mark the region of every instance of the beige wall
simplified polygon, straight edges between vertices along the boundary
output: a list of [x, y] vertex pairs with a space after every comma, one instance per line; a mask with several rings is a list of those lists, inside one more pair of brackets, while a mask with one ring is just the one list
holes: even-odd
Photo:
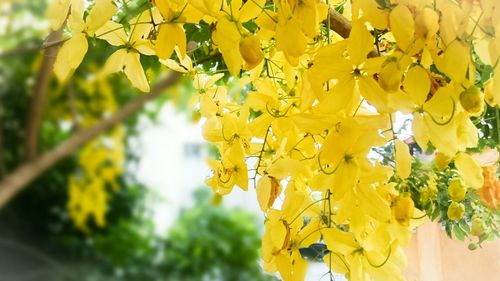
[[417, 232], [413, 237], [407, 250], [408, 262], [408, 267], [405, 273], [407, 281], [500, 281], [500, 241], [482, 243], [484, 247], [473, 251], [468, 250], [466, 241], [453, 240], [447, 237], [446, 233], [440, 229], [438, 224], [429, 222], [418, 228]]

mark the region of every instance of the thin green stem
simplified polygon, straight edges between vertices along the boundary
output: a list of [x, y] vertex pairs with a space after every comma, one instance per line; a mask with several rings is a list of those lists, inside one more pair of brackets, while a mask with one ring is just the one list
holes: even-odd
[[254, 188], [256, 188], [256, 186], [255, 179], [259, 173], [258, 169], [259, 170], [262, 159], [263, 153], [265, 149], [266, 144], [270, 129], [271, 129], [271, 126], [269, 126], [264, 137], [263, 144], [262, 143], [262, 148], [260, 151], [258, 159], [259, 158], [257, 165], [255, 169], [256, 169], [255, 174], [253, 178], [254, 182]]
[[294, 218], [290, 221], [289, 225], [291, 225], [307, 210], [316, 204], [323, 201], [327, 200], [327, 198], [323, 198], [318, 200], [317, 200], [313, 202], [307, 206]]

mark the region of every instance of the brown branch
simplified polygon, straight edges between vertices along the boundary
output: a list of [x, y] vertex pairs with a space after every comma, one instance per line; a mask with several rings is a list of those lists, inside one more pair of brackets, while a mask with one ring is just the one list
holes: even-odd
[[38, 45], [40, 44], [23, 47], [17, 47], [13, 49], [1, 52], [0, 55], [0, 59], [6, 57], [21, 55], [28, 53], [36, 52], [61, 45], [68, 40], [70, 39], [68, 38], [64, 39], [61, 39], [53, 41], [47, 41], [40, 45]]
[[[343, 38], [348, 38], [350, 34], [352, 27], [352, 23], [346, 18], [335, 10], [334, 9], [330, 9], [329, 11], [330, 25], [329, 24], [330, 29], [337, 33]], [[368, 57], [375, 57], [379, 56], [377, 50], [375, 49], [368, 54]]]
[[156, 97], [162, 93], [164, 89], [174, 84], [179, 79], [180, 75], [176, 73], [172, 73], [159, 83], [147, 94], [143, 94], [130, 102], [110, 117], [91, 127], [81, 130], [77, 132], [67, 140], [56, 147], [31, 161], [23, 164], [11, 173], [0, 182], [0, 209], [4, 207], [10, 200], [36, 178], [61, 160], [74, 152], [79, 148], [101, 134], [109, 130], [126, 119], [126, 118], [140, 110], [146, 102]]
[[0, 55], [0, 59], [6, 57], [8, 57], [20, 55], [22, 54], [34, 52], [40, 50], [40, 46], [38, 45], [34, 45], [36, 46], [28, 46], [23, 48], [19, 48], [19, 47], [1, 52]]
[[[42, 122], [42, 114], [49, 83], [52, 77], [54, 64], [59, 48], [53, 45], [52, 47], [45, 49], [40, 68], [37, 75], [33, 90], [33, 95], [30, 102], [28, 114], [26, 122], [25, 151], [25, 160], [28, 161], [34, 159], [38, 153], [38, 147], [39, 133]], [[62, 37], [63, 27], [58, 30], [51, 32], [47, 38], [47, 41], [57, 41]]]
[[330, 22], [330, 29], [334, 31], [339, 34], [342, 38], [348, 38], [350, 34], [350, 32], [352, 28], [352, 23], [346, 18], [335, 10], [330, 8], [329, 12]]

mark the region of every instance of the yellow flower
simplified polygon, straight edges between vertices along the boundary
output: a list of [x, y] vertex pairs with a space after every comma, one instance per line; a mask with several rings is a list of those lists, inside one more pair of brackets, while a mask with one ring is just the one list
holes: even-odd
[[[229, 2], [223, 1], [220, 13], [221, 13], [212, 36], [214, 43], [220, 51], [231, 75], [238, 75], [245, 61], [240, 52], [240, 43], [243, 37], [248, 36], [249, 32], [242, 24], [257, 17], [262, 12], [262, 8], [265, 4], [265, 0], [258, 0], [242, 2], [242, 0], [235, 0]], [[252, 50], [256, 55], [256, 50]], [[255, 45], [255, 41], [251, 44]]]
[[81, 63], [88, 49], [87, 36], [94, 36], [99, 28], [105, 24], [116, 12], [117, 8], [112, 0], [97, 0], [84, 19], [85, 9], [83, 5], [83, 1], [61, 0], [57, 0], [51, 7], [50, 14], [57, 14], [56, 20], [52, 24], [52, 28], [55, 29], [62, 24], [68, 14], [68, 9], [70, 10], [70, 14], [68, 18], [68, 25], [72, 33], [72, 37], [67, 41], [63, 45], [59, 51], [58, 55], [54, 64], [54, 72], [57, 78], [61, 81], [65, 81], [78, 67]]
[[[325, 96], [318, 107], [321, 112], [332, 114], [340, 112], [351, 114], [357, 109], [362, 97], [380, 112], [390, 112], [393, 110], [387, 107], [388, 97], [372, 76], [379, 71], [385, 59], [384, 57], [371, 58], [367, 58], [368, 54], [373, 50], [373, 38], [363, 22], [357, 20], [354, 24], [348, 39], [323, 48], [318, 51], [312, 66], [308, 71], [309, 79], [317, 96]], [[325, 82], [330, 83], [333, 87], [327, 92], [325, 92], [324, 85]], [[350, 56], [343, 56], [345, 49]], [[332, 80], [337, 81], [333, 84], [328, 80]]]
[[133, 86], [144, 92], [148, 92], [150, 89], [148, 81], [141, 64], [140, 59], [140, 54], [149, 55], [154, 55], [154, 47], [147, 37], [151, 30], [153, 24], [143, 24], [151, 20], [149, 13], [145, 12], [130, 21], [130, 23], [133, 27], [128, 35], [121, 25], [112, 21], [108, 21], [105, 25], [98, 30], [99, 37], [105, 40], [112, 45], [122, 47], [111, 55], [106, 62], [100, 74], [103, 76], [118, 72], [123, 72], [130, 81]]
[[324, 241], [328, 248], [332, 253], [324, 258], [325, 263], [330, 266], [331, 269], [341, 273], [346, 273], [350, 280], [365, 280], [367, 274], [376, 280], [383, 280], [389, 276], [393, 277], [397, 280], [402, 277], [401, 272], [398, 265], [404, 263], [401, 257], [398, 253], [398, 246], [392, 243], [391, 238], [386, 229], [382, 226], [368, 233], [365, 238], [359, 240], [350, 234], [335, 228], [328, 228], [322, 231]]
[[203, 14], [199, 11], [190, 5], [189, 0], [155, 0], [155, 4], [159, 11], [163, 20], [160, 24], [159, 31], [156, 40], [155, 47], [156, 55], [161, 59], [169, 59], [177, 45], [182, 59], [186, 54], [186, 37], [183, 25], [184, 22], [197, 23], [202, 18]]

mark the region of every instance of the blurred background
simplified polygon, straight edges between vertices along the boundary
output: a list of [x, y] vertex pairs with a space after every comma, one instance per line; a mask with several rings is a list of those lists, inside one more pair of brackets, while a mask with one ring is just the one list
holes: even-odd
[[[189, 102], [193, 92], [188, 79], [181, 80], [178, 84], [150, 102], [141, 111], [129, 114], [125, 120], [92, 141], [84, 144], [47, 170], [0, 210], [0, 281], [61, 280], [96, 281], [107, 280], [250, 280], [280, 280], [263, 273], [260, 267], [260, 239], [263, 229], [263, 219], [253, 188], [246, 192], [236, 189], [224, 199], [214, 196], [204, 181], [210, 173], [204, 160], [215, 153], [202, 139], [198, 113], [190, 108]], [[95, 78], [95, 74], [113, 51], [100, 40], [90, 40], [91, 47], [82, 64], [67, 83], [59, 83], [53, 78], [50, 66], [55, 56], [54, 48], [47, 43], [57, 43], [64, 34], [52, 34], [50, 38], [46, 16], [47, 0], [0, 0], [0, 181], [6, 178], [20, 166], [52, 151], [80, 130], [94, 126], [143, 95], [133, 88], [123, 74], [115, 74], [104, 80]], [[465, 244], [449, 240], [437, 224], [429, 224], [416, 234], [408, 252], [410, 266], [407, 273], [409, 280], [436, 280], [434, 276], [444, 276], [443, 280], [493, 280], [500, 275], [500, 243], [485, 244], [483, 252], [469, 252]], [[141, 61], [152, 84], [161, 79], [163, 69], [156, 59], [143, 56]], [[311, 262], [307, 280], [330, 280], [326, 267]], [[207, 36], [195, 30], [188, 30], [191, 36]], [[462, 271], [459, 265], [477, 264]], [[341, 276], [335, 275], [335, 280], [346, 280]]]

